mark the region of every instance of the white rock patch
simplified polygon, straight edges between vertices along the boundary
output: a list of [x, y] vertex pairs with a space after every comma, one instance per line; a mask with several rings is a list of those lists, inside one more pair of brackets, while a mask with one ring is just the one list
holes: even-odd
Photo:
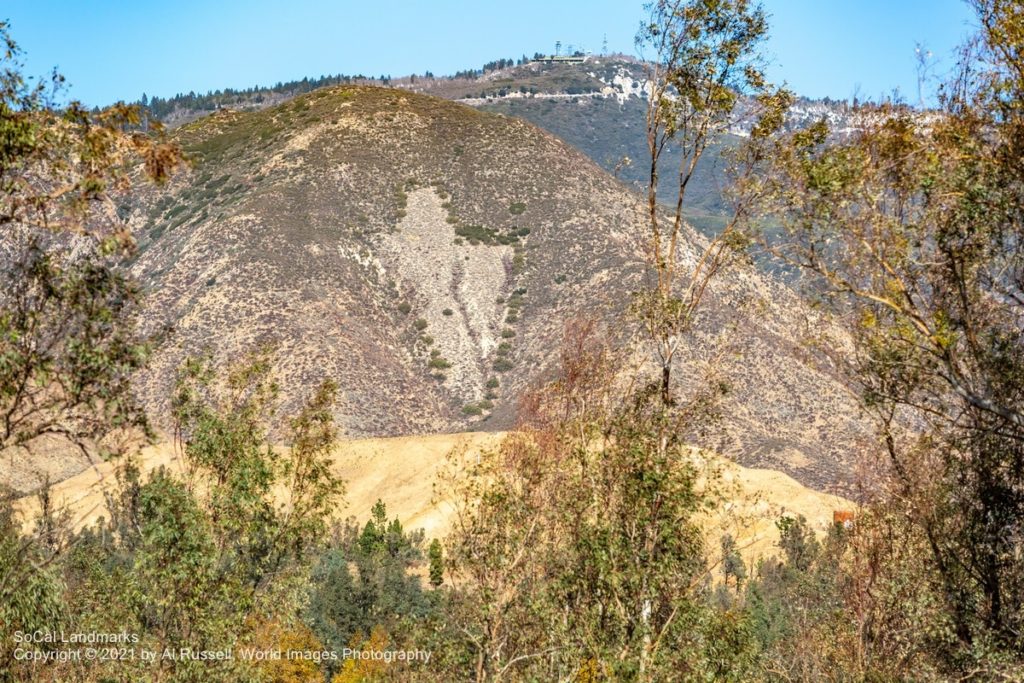
[[488, 373], [487, 358], [498, 345], [504, 307], [495, 302], [505, 292], [507, 267], [514, 250], [509, 246], [455, 245], [455, 228], [447, 222], [448, 213], [442, 205], [443, 201], [433, 189], [419, 189], [408, 193], [405, 216], [397, 226], [397, 233], [385, 237], [385, 251], [395, 263], [394, 273], [401, 274], [401, 281], [417, 293], [410, 318], [421, 317], [429, 322], [425, 333], [434, 339], [433, 347], [453, 366], [443, 371], [450, 386], [457, 387], [468, 401], [482, 398]]

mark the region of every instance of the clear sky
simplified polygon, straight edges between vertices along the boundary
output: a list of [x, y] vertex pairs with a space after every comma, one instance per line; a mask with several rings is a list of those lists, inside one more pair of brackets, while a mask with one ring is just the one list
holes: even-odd
[[[142, 94], [166, 96], [182, 92], [260, 85], [331, 73], [399, 76], [429, 70], [439, 76], [499, 58], [553, 51], [555, 42], [597, 52], [606, 36], [609, 50], [635, 54], [633, 37], [643, 15], [642, 0], [371, 0], [163, 0], [2, 0], [0, 16], [12, 22], [13, 36], [25, 51], [28, 72], [40, 75], [57, 66], [72, 85], [71, 96], [91, 105], [138, 99]], [[858, 89], [862, 96], [880, 96], [898, 88], [909, 100], [916, 100], [914, 45], [922, 41], [935, 55], [937, 73], [952, 66], [952, 49], [972, 30], [973, 16], [961, 0], [762, 0], [772, 19], [772, 37], [765, 49], [771, 60], [770, 76], [811, 97], [847, 98]]]

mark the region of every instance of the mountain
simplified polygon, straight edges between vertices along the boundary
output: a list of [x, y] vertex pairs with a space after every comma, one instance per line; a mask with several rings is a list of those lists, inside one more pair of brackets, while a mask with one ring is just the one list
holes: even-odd
[[[487, 111], [522, 118], [548, 131], [589, 155], [598, 165], [638, 189], [645, 189], [648, 179], [646, 126], [648, 66], [624, 55], [589, 56], [581, 63], [534, 61], [482, 73], [475, 78], [402, 81], [400, 86], [422, 92], [443, 96]], [[748, 134], [752, 121], [739, 116], [729, 132], [711, 146], [699, 163], [687, 191], [686, 214], [692, 225], [706, 234], [714, 234], [723, 226], [728, 207], [723, 195], [729, 181], [727, 153]], [[799, 98], [788, 113], [786, 124], [789, 128], [801, 128], [824, 117], [832, 129], [841, 131], [853, 126], [854, 113], [846, 102]], [[674, 174], [663, 174], [659, 191], [665, 202], [675, 201]], [[668, 148], [663, 157], [663, 168], [676, 168], [680, 161], [678, 150]], [[750, 105], [741, 99], [739, 110]]]
[[[136, 207], [131, 219], [140, 247], [131, 269], [149, 291], [147, 325], [173, 329], [139, 388], [157, 414], [165, 414], [176, 367], [185, 356], [207, 350], [222, 364], [271, 343], [287, 409], [294, 409], [323, 377], [333, 377], [342, 388], [337, 417], [350, 437], [507, 428], [523, 390], [545, 377], [557, 356], [565, 321], [583, 315], [619, 322], [633, 292], [642, 285], [639, 247], [644, 225], [641, 197], [578, 150], [525, 121], [401, 89], [345, 86], [318, 90], [271, 108], [243, 112], [221, 111], [178, 128], [175, 135], [195, 160], [194, 169]], [[808, 485], [842, 491], [852, 478], [851, 444], [866, 434], [854, 400], [824, 359], [807, 351], [802, 339], [821, 324], [787, 287], [745, 266], [717, 281], [709, 295], [704, 337], [684, 355], [683, 377], [720, 354], [734, 385], [726, 407], [726, 437], [714, 447], [742, 463], [783, 470]], [[704, 239], [691, 231], [684, 257], [694, 259]]]
[[[317, 88], [338, 83], [384, 85], [450, 99], [486, 111], [524, 119], [578, 148], [605, 170], [638, 189], [646, 188], [648, 154], [645, 130], [647, 65], [633, 58], [621, 55], [589, 56], [579, 63], [548, 60], [498, 60], [453, 76], [414, 75], [397, 78], [335, 75], [280, 84], [272, 87], [217, 91], [205, 95], [185, 94], [169, 99], [155, 98], [146, 105], [153, 116], [175, 126], [226, 107], [244, 112], [270, 107]], [[740, 142], [749, 130], [749, 121], [735, 124], [731, 131], [709, 148], [697, 168], [687, 193], [686, 214], [691, 224], [705, 234], [714, 234], [723, 226], [728, 207], [722, 195], [728, 184], [726, 152]], [[844, 101], [798, 99], [788, 114], [788, 127], [801, 127], [824, 118], [835, 132], [855, 127], [855, 107]], [[672, 174], [663, 174], [660, 192], [668, 202], [674, 197]], [[668, 148], [663, 158], [665, 168], [678, 164], [678, 153]]]

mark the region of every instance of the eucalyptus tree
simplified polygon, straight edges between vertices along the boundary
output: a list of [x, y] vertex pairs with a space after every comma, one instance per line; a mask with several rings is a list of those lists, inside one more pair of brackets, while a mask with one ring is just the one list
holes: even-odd
[[926, 555], [920, 579], [944, 611], [945, 619], [920, 633], [938, 659], [961, 664], [988, 651], [1024, 653], [1024, 292], [1024, 58], [1024, 17], [1017, 3], [972, 0], [980, 21], [981, 34], [965, 48], [955, 76], [939, 93], [939, 107], [925, 112], [893, 103], [860, 107], [853, 134], [836, 136], [823, 121], [788, 136], [776, 146], [760, 185], [770, 216], [784, 228], [766, 243], [773, 254], [801, 268], [822, 300], [850, 332], [854, 343], [843, 359], [878, 424], [890, 494], [885, 501], [909, 539], [919, 539]]

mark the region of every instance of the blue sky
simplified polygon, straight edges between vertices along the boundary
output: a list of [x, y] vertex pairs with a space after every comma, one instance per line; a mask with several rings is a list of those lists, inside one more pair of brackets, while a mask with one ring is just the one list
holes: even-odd
[[[643, 15], [642, 2], [631, 0], [502, 0], [498, 2], [438, 0], [381, 0], [358, 2], [343, 0], [175, 0], [160, 2], [109, 0], [4, 0], [0, 16], [11, 21], [30, 73], [39, 75], [57, 66], [72, 85], [71, 95], [90, 105], [137, 99], [143, 93], [165, 96], [183, 92], [266, 84], [328, 73], [401, 75], [429, 70], [439, 75], [479, 65], [492, 59], [553, 51], [556, 40], [598, 52], [606, 35], [609, 49], [635, 54], [633, 37]], [[771, 17], [772, 37], [765, 48], [771, 63], [769, 74], [776, 81], [785, 80], [798, 93], [814, 97], [880, 96], [898, 88], [909, 100], [916, 100], [914, 46], [919, 40], [934, 52], [938, 74], [953, 65], [952, 50], [972, 29], [972, 15], [961, 0], [762, 0]]]

